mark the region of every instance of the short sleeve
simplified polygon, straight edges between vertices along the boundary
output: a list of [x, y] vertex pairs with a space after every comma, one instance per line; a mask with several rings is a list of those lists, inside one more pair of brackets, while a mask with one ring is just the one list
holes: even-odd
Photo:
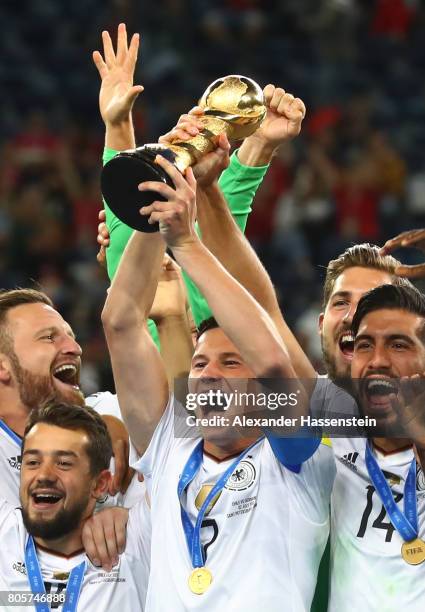
[[117, 397], [116, 395], [109, 392], [100, 392], [88, 396], [85, 400], [86, 405], [92, 407], [98, 414], [103, 415], [108, 415], [116, 417], [122, 421], [122, 417]]
[[295, 483], [302, 486], [293, 487], [295, 497], [294, 502], [301, 513], [312, 522], [318, 524], [325, 524], [329, 519], [329, 511], [331, 494], [336, 473], [336, 469], [334, 456], [332, 448], [328, 445], [321, 443], [315, 454], [301, 466], [299, 473], [287, 472], [287, 477]]

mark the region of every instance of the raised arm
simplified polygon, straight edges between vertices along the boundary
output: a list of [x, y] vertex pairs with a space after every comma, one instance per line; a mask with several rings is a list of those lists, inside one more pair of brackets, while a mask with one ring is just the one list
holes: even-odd
[[[129, 48], [127, 44], [127, 36], [124, 23], [118, 27], [117, 52], [115, 53], [108, 31], [102, 32], [103, 46], [103, 56], [96, 50], [92, 56], [101, 77], [101, 84], [99, 100], [101, 116], [105, 124], [106, 134], [103, 160], [105, 164], [120, 151], [135, 147], [135, 139], [131, 115], [133, 104], [143, 87], [132, 85], [137, 58], [139, 39], [137, 34], [133, 35]], [[244, 230], [253, 198], [263, 178], [268, 166], [261, 163], [264, 158], [264, 146], [257, 141], [247, 140], [243, 156], [247, 161], [245, 165], [236, 153], [232, 156], [231, 163], [221, 176], [221, 187], [238, 224]], [[105, 202], [106, 219], [111, 241], [106, 249], [107, 266], [109, 277], [113, 278], [125, 247], [133, 230], [117, 219]], [[188, 296], [196, 323], [210, 315], [208, 306], [193, 283], [188, 283]], [[154, 325], [150, 325], [151, 332], [155, 335]]]
[[[93, 59], [101, 79], [101, 85], [99, 93], [99, 107], [101, 116], [105, 126], [105, 147], [103, 159], [105, 164], [120, 151], [136, 147], [132, 116], [132, 110], [135, 100], [143, 89], [142, 85], [133, 85], [139, 45], [139, 34], [133, 34], [129, 47], [127, 41], [127, 34], [125, 25], [121, 23], [118, 27], [116, 53], [114, 49], [110, 35], [107, 31], [102, 31], [103, 55], [98, 51], [93, 52]], [[106, 217], [106, 221], [110, 236], [110, 244], [106, 249], [106, 259], [108, 274], [112, 280], [118, 266], [119, 261], [133, 230], [121, 222], [112, 212], [109, 208], [107, 202], [104, 202]]]
[[[305, 112], [305, 105], [300, 99], [269, 83], [264, 89], [265, 102], [267, 107], [267, 116], [261, 127], [251, 136], [245, 139], [239, 149], [232, 155], [230, 162], [223, 153], [226, 148], [222, 139], [218, 149], [194, 166], [194, 172], [198, 182], [198, 189], [212, 189], [206, 200], [210, 201], [211, 205], [204, 201], [198, 208], [197, 217], [200, 234], [204, 243], [230, 272], [250, 291], [272, 316], [276, 313], [280, 314], [271, 283], [257, 257], [255, 266], [250, 265], [242, 277], [238, 274], [247, 262], [244, 256], [239, 267], [240, 256], [234, 259], [235, 249], [229, 249], [229, 241], [239, 227], [244, 232], [254, 196], [269, 164], [281, 145], [299, 135]], [[196, 135], [203, 127], [198, 118], [203, 112], [200, 107], [195, 107], [190, 113], [181, 117], [176, 128], [160, 139], [164, 144], [179, 139], [187, 139]], [[280, 316], [279, 322], [285, 333], [285, 340], [300, 376], [311, 376], [316, 375], [294, 337]], [[207, 302], [191, 279], [186, 274], [185, 278], [189, 293], [189, 297], [196, 322], [209, 317], [211, 313]], [[273, 310], [268, 308], [266, 302], [269, 296], [273, 298]], [[217, 206], [217, 198], [220, 199], [221, 206]], [[218, 187], [223, 195], [218, 193]], [[233, 268], [228, 267], [229, 262]], [[258, 273], [260, 268], [262, 275]]]
[[[251, 136], [245, 139], [238, 150], [232, 155], [230, 165], [222, 174], [219, 180], [219, 184], [234, 218], [240, 229], [244, 232], [255, 195], [268, 169], [273, 157], [282, 143], [293, 138], [299, 134], [302, 119], [305, 113], [305, 107], [302, 101], [281, 88], [276, 88], [274, 84], [269, 84], [263, 89], [267, 113], [266, 117], [260, 128]], [[294, 114], [282, 121], [282, 105], [293, 105]], [[302, 108], [302, 118], [298, 114], [298, 108]]]
[[[188, 375], [193, 351], [193, 346], [191, 333], [192, 325], [187, 299], [186, 289], [179, 266], [167, 255], [165, 255], [156, 293], [150, 314], [150, 319], [155, 323], [160, 346], [160, 352], [164, 363], [169, 384], [172, 390], [175, 379]], [[104, 266], [104, 249], [109, 243], [109, 236], [104, 219], [104, 211], [100, 211], [99, 218], [98, 241], [102, 248], [97, 257], [100, 264]]]
[[[216, 180], [204, 181], [198, 181], [198, 220], [203, 242], [234, 278], [247, 289], [272, 318], [288, 350], [292, 364], [298, 377], [307, 379], [316, 377], [316, 372], [281, 314], [275, 291], [269, 276], [254, 250], [249, 243], [234, 220]], [[302, 120], [305, 114], [305, 108], [302, 102], [281, 90], [269, 86], [265, 89], [269, 115], [268, 124], [263, 128], [268, 136], [269, 148], [264, 144], [268, 140], [260, 137], [264, 154], [271, 155], [282, 142], [297, 135], [300, 130]], [[261, 151], [259, 143], [257, 151]]]
[[108, 345], [116, 388], [122, 414], [133, 442], [139, 453], [143, 453], [146, 448], [167, 404], [169, 391], [164, 367], [161, 358], [148, 330], [147, 320], [154, 299], [165, 248], [160, 234], [143, 234], [135, 231], [126, 248], [116, 275], [112, 283], [102, 314], [102, 320]]
[[299, 135], [302, 122], [306, 113], [306, 109], [303, 101], [292, 94], [272, 84], [268, 84], [263, 90], [267, 113], [265, 120], [259, 129], [243, 142], [238, 152], [238, 158], [242, 164], [255, 167], [262, 166], [269, 164], [281, 145]]
[[[381, 249], [381, 254], [386, 255], [390, 254], [395, 250], [401, 248], [415, 248], [425, 253], [425, 229], [421, 228], [406, 231], [387, 241]], [[413, 279], [420, 279], [425, 277], [425, 263], [413, 265], [400, 265], [396, 267], [395, 272], [398, 276]]]
[[204, 190], [198, 190], [198, 209], [202, 211], [203, 222], [208, 224], [208, 238], [203, 239], [204, 243], [233, 277], [240, 282], [268, 313], [276, 326], [287, 348], [291, 362], [298, 377], [307, 379], [316, 378], [316, 372], [290, 329], [282, 316], [274, 287], [268, 274], [254, 250], [233, 219], [221, 192], [217, 184], [213, 184]]
[[99, 51], [93, 51], [93, 59], [101, 78], [101, 86], [99, 94], [99, 109], [105, 125], [105, 147], [118, 151], [136, 147], [131, 113], [134, 103], [138, 96], [143, 90], [143, 86], [133, 84], [134, 76], [138, 53], [139, 43], [139, 34], [133, 34], [128, 47], [126, 26], [122, 23], [118, 25], [117, 42], [117, 49], [116, 54], [108, 31], [102, 31], [103, 51], [103, 57]]
[[411, 442], [414, 446], [415, 453], [423, 471], [425, 471], [425, 412], [424, 408], [425, 402], [425, 372], [421, 372], [410, 377], [404, 376], [398, 382], [399, 386], [397, 394], [390, 395], [392, 409], [396, 417], [395, 424], [390, 434], [394, 438], [396, 433], [400, 439], [404, 439]]
[[[200, 241], [195, 230], [195, 201], [188, 199], [179, 201], [173, 197], [174, 190], [166, 184], [146, 181], [141, 188], [158, 192], [168, 201], [155, 203], [141, 209], [143, 214], [148, 215], [151, 223], [158, 221], [162, 235], [177, 261], [204, 294], [219, 325], [237, 347], [246, 363], [258, 377], [288, 376], [296, 376], [290, 364], [287, 352], [272, 321], [265, 311], [252, 297], [222, 266]], [[158, 157], [157, 162], [171, 177], [178, 191], [184, 189], [185, 183], [195, 192], [196, 184], [191, 168], [186, 173], [186, 179], [168, 162], [163, 157]]]
[[166, 254], [163, 261], [162, 269], [153, 305], [150, 312], [150, 318], [156, 323], [160, 342], [160, 351], [164, 364], [170, 389], [173, 389], [175, 379], [189, 376], [191, 360], [193, 352], [193, 346], [187, 311], [187, 299], [185, 286], [179, 266]]

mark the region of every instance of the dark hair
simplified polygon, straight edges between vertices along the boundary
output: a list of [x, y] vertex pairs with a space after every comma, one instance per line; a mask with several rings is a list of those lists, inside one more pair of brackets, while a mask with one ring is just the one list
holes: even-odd
[[219, 325], [214, 317], [209, 317], [211, 318], [204, 319], [199, 325], [197, 330], [196, 341], [197, 339], [198, 341], [202, 334], [212, 329], [219, 328]]
[[390, 255], [381, 255], [379, 247], [366, 243], [355, 245], [347, 249], [335, 259], [330, 261], [327, 267], [323, 293], [323, 307], [325, 309], [331, 295], [337, 278], [346, 270], [353, 267], [360, 267], [378, 270], [388, 273], [391, 277], [391, 284], [405, 286], [412, 286], [410, 282], [395, 275], [395, 270], [397, 266], [401, 265], [399, 261]]
[[[367, 293], [359, 300], [355, 314], [354, 314], [351, 327], [354, 335], [357, 335], [360, 324], [362, 320], [368, 313], [379, 310], [386, 309], [398, 309], [415, 314], [425, 319], [425, 296], [413, 286], [398, 286], [386, 284], [375, 288]], [[422, 342], [423, 340], [423, 326], [420, 332]]]
[[12, 309], [18, 306], [27, 304], [40, 303], [45, 304], [49, 306], [54, 307], [53, 303], [49, 297], [43, 292], [33, 289], [24, 289], [0, 290], [0, 350], [9, 353], [13, 346], [12, 338], [7, 328], [7, 324], [6, 320], [8, 312]]
[[81, 430], [85, 432], [89, 439], [89, 443], [86, 448], [86, 451], [90, 461], [90, 471], [93, 476], [97, 476], [102, 470], [109, 469], [110, 462], [112, 455], [112, 444], [110, 436], [106, 426], [99, 414], [90, 407], [73, 405], [57, 402], [51, 402], [43, 406], [32, 410], [28, 419], [25, 430], [23, 441], [23, 451], [25, 443], [25, 438], [34, 426], [39, 423], [43, 423], [70, 430]]

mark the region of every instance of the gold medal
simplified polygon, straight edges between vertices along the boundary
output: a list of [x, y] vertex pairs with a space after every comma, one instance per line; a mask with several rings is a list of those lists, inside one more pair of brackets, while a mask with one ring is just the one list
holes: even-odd
[[203, 594], [209, 587], [212, 581], [212, 574], [207, 568], [203, 567], [199, 567], [194, 569], [190, 575], [188, 581], [190, 590], [195, 594]]
[[417, 538], [409, 542], [404, 542], [401, 549], [402, 558], [409, 564], [414, 565], [422, 564], [425, 560], [425, 543], [421, 538]]
[[[195, 500], [195, 505], [198, 510], [199, 511], [210, 492], [215, 485], [216, 484], [204, 484], [201, 488]], [[208, 515], [221, 495], [221, 491], [219, 491], [211, 500], [208, 505], [205, 511], [205, 516], [209, 516]]]

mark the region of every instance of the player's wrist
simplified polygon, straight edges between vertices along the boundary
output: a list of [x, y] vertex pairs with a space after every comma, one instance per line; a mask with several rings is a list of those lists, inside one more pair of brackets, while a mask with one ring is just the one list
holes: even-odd
[[178, 263], [179, 263], [180, 258], [185, 258], [188, 256], [192, 256], [198, 252], [201, 247], [201, 242], [198, 236], [194, 233], [177, 239], [172, 244], [168, 244], [168, 246], [171, 250], [174, 256]]
[[117, 130], [125, 130], [129, 128], [129, 127], [133, 127], [133, 123], [132, 119], [131, 114], [126, 114], [111, 118], [104, 118], [104, 123], [106, 128]]
[[203, 194], [208, 195], [215, 193], [220, 189], [218, 181], [221, 175], [217, 175], [213, 180], [209, 179], [204, 182], [202, 179], [197, 179], [197, 194], [200, 190]]
[[122, 121], [115, 124], [109, 122], [105, 124], [105, 147], [117, 151], [122, 151], [128, 149], [135, 148], [135, 141], [133, 125], [131, 120], [129, 121]]
[[276, 153], [281, 143], [279, 142], [273, 141], [255, 134], [245, 139], [237, 153], [239, 162], [247, 166], [264, 166], [269, 164]]
[[150, 317], [155, 323], [159, 329], [163, 329], [174, 328], [183, 326], [187, 327], [187, 319], [185, 305], [180, 308], [176, 305], [171, 305], [171, 307], [167, 309], [160, 313], [154, 313], [154, 315], [151, 314]]

